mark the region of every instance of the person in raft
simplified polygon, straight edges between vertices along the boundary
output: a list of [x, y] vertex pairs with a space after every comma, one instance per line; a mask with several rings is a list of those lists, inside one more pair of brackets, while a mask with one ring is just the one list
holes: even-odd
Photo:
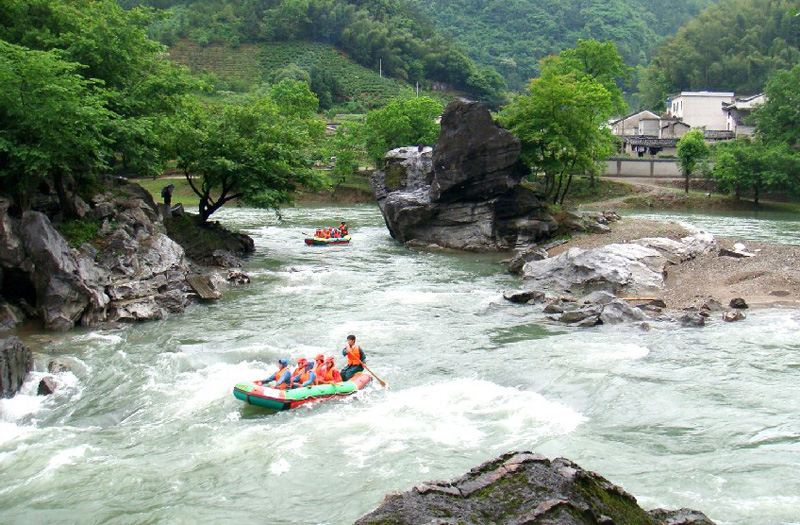
[[363, 364], [366, 360], [364, 352], [356, 343], [356, 339], [355, 335], [348, 335], [346, 347], [342, 350], [342, 355], [347, 357], [347, 364], [341, 371], [341, 376], [343, 381], [347, 381], [355, 374], [364, 370]]
[[348, 230], [345, 221], [342, 221], [339, 227], [339, 230], [342, 237], [344, 237], [348, 235]]
[[323, 354], [319, 354], [315, 357], [315, 361], [313, 370], [316, 377], [316, 380], [318, 384], [322, 383], [323, 378], [325, 370], [325, 358]]
[[320, 383], [335, 383], [340, 382], [343, 380], [341, 375], [339, 371], [335, 368], [334, 357], [329, 355], [325, 360], [325, 366], [323, 375], [321, 377]]
[[290, 387], [292, 374], [289, 368], [289, 361], [286, 359], [278, 359], [278, 370], [273, 374], [262, 381], [262, 385], [265, 386], [271, 381], [275, 381], [276, 383], [272, 388], [284, 390]]
[[308, 362], [304, 357], [297, 360], [297, 367], [291, 381], [291, 388], [299, 388], [309, 386], [316, 384], [316, 377], [313, 369], [314, 365], [314, 362]]

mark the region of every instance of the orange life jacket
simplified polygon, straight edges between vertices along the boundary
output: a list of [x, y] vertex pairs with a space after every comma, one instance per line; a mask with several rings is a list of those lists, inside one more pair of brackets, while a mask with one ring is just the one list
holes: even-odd
[[314, 367], [315, 379], [314, 384], [319, 384], [323, 383], [323, 380], [326, 368], [324, 362], [317, 362], [318, 364]]
[[359, 345], [350, 346], [348, 342], [347, 351], [348, 366], [354, 365], [358, 365], [362, 364], [360, 354], [361, 354]]
[[292, 380], [293, 385], [294, 384], [301, 385], [307, 381], [309, 377], [311, 371], [307, 368], [305, 366], [303, 371], [299, 376], [295, 376]]
[[[275, 373], [275, 382], [277, 383], [280, 379], [288, 367], [289, 366], [285, 366], [281, 368]], [[288, 387], [286, 383], [282, 383], [281, 385], [277, 385], [273, 388], [284, 390]]]
[[330, 383], [341, 382], [342, 378], [340, 372], [334, 367], [330, 367], [329, 369], [325, 369], [323, 377], [323, 383]]

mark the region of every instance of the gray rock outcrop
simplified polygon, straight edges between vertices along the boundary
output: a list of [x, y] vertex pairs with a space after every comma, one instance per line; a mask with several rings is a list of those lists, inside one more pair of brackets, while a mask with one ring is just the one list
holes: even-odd
[[665, 238], [641, 239], [631, 243], [615, 243], [588, 250], [573, 248], [554, 257], [541, 260], [530, 260], [523, 265], [523, 275], [525, 279], [525, 289], [559, 293], [568, 291], [578, 297], [598, 291], [608, 292], [617, 296], [641, 296], [658, 295], [663, 292], [665, 270], [668, 264], [681, 262], [712, 250], [716, 240], [709, 234], [700, 232], [677, 241]]
[[0, 397], [5, 398], [13, 397], [18, 391], [22, 385], [28, 373], [33, 370], [33, 359], [31, 350], [27, 346], [23, 344], [19, 338], [13, 336], [0, 341]]
[[528, 452], [515, 452], [505, 454], [478, 467], [450, 482], [439, 481], [422, 484], [407, 492], [388, 494], [377, 509], [356, 521], [356, 525], [387, 524], [403, 525], [432, 524], [532, 524], [563, 525], [633, 523], [644, 525], [689, 524], [714, 525], [702, 512], [685, 509], [673, 511], [658, 509], [649, 512], [641, 508], [634, 497], [598, 474], [586, 470], [564, 458], [549, 460], [541, 455]]
[[519, 158], [521, 149], [519, 140], [506, 130], [494, 123], [486, 107], [479, 103], [457, 100], [448, 105], [443, 115], [440, 135], [433, 149], [417, 147], [398, 148], [387, 153], [385, 168], [376, 172], [372, 180], [373, 188], [386, 224], [392, 237], [403, 243], [475, 251], [510, 250], [519, 245], [527, 245], [549, 236], [557, 227], [556, 221], [548, 214], [538, 192], [519, 184], [528, 171]]
[[[0, 199], [0, 330], [11, 328], [22, 320], [23, 315], [40, 317], [46, 330], [67, 330], [77, 325], [92, 326], [107, 322], [161, 319], [168, 313], [181, 313], [195, 294], [186, 282], [190, 273], [209, 273], [209, 268], [194, 268], [186, 257], [183, 247], [169, 236], [157, 206], [148, 192], [138, 185], [118, 181], [106, 191], [98, 194], [81, 208], [84, 218], [100, 225], [93, 245], [83, 244], [77, 249], [69, 246], [44, 212], [30, 210], [12, 217], [9, 200]], [[228, 243], [239, 254], [254, 250], [252, 239], [240, 234], [224, 235], [219, 225], [209, 225], [210, 235], [199, 235], [196, 223], [186, 223], [184, 237], [223, 239], [217, 243]], [[214, 258], [224, 258], [226, 268], [237, 258], [231, 255], [213, 255], [209, 249], [209, 256], [202, 261], [213, 265]], [[201, 256], [203, 250], [195, 243], [192, 248]]]

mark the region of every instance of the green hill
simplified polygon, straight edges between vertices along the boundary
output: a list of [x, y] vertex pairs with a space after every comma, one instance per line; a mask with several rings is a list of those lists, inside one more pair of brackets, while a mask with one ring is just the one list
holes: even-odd
[[[183, 39], [170, 48], [170, 56], [174, 61], [186, 65], [196, 73], [210, 73], [217, 77], [220, 88], [239, 91], [262, 82], [270, 82], [278, 72], [294, 65], [307, 72], [315, 69], [331, 75], [341, 83], [344, 101], [336, 106], [342, 109], [358, 112], [381, 105], [387, 100], [403, 95], [411, 96], [416, 92], [412, 87], [381, 75], [377, 72], [354, 63], [342, 52], [328, 45], [303, 41], [279, 43], [246, 44], [235, 47], [220, 44], [204, 46]], [[423, 90], [419, 93], [445, 99], [452, 98], [452, 94]]]
[[540, 58], [574, 46], [579, 38], [615, 41], [621, 55], [629, 66], [647, 64], [654, 46], [716, 0], [675, 0], [668, 2], [652, 0], [566, 0], [559, 2], [545, 0], [408, 0], [441, 31], [449, 33], [464, 46], [469, 56], [481, 64], [493, 67], [504, 76], [510, 88], [517, 90], [524, 88], [529, 78], [538, 76]]
[[800, 61], [800, 17], [797, 13], [799, 4], [797, 0], [729, 0], [707, 9], [679, 30], [676, 35], [666, 40], [655, 55], [641, 84], [645, 103], [650, 107], [661, 109], [667, 94], [685, 90], [732, 91], [741, 95], [752, 95], [763, 91], [767, 79], [776, 71], [789, 69]]

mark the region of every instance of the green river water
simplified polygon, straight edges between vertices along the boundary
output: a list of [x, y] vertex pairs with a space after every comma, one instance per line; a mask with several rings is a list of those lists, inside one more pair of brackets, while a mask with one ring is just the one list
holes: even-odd
[[[502, 291], [521, 288], [521, 278], [506, 273], [501, 256], [426, 252], [405, 248], [391, 239], [376, 206], [285, 209], [282, 222], [267, 210], [223, 209], [215, 218], [254, 237], [258, 251], [245, 262], [252, 284], [228, 291], [218, 302], [192, 305], [184, 315], [121, 328], [25, 336], [37, 353], [36, 370], [20, 396], [0, 402], [0, 524], [106, 523], [122, 524], [279, 522], [294, 524], [348, 524], [375, 508], [389, 491], [407, 490], [426, 480], [454, 479], [480, 463], [510, 450], [530, 450], [552, 457], [564, 456], [622, 486], [646, 508], [696, 508], [721, 524], [800, 524], [800, 310], [780, 308], [748, 312], [746, 321], [729, 324], [716, 320], [700, 330], [655, 323], [649, 332], [632, 325], [574, 329], [543, 320], [538, 308], [503, 301]], [[370, 368], [389, 384], [389, 390], [374, 385], [354, 396], [275, 414], [243, 404], [231, 395], [234, 383], [261, 378], [274, 371], [277, 358], [335, 354], [342, 365], [341, 351], [348, 333], [354, 333], [367, 354]], [[687, 221], [715, 233], [773, 242], [800, 243], [800, 223], [794, 217], [668, 216]], [[347, 220], [354, 241], [347, 247], [306, 247], [303, 232]], [[36, 386], [53, 356], [68, 361], [73, 371], [58, 377], [62, 385], [52, 397], [35, 397]]]

